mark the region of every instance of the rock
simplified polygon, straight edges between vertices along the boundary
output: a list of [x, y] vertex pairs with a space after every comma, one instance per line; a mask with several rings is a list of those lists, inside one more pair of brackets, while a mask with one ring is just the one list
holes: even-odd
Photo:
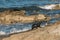
[[[45, 15], [41, 14], [35, 15], [27, 16], [23, 14], [25, 16], [19, 15], [16, 14], [18, 13], [9, 13], [11, 14], [7, 13], [9, 14], [3, 13], [5, 14], [0, 14], [1, 15], [0, 20], [1, 22], [0, 23], [5, 24], [9, 24], [17, 22], [18, 24], [18, 22], [23, 23], [30, 23], [31, 22], [44, 20], [46, 19]], [[20, 12], [21, 14], [23, 13], [21, 12]], [[15, 14], [15, 15], [14, 16], [14, 14]]]

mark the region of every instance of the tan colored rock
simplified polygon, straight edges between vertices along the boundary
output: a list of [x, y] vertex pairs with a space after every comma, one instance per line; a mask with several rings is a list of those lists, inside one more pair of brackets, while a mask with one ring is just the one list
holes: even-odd
[[0, 13], [0, 23], [5, 24], [17, 23], [18, 22], [23, 23], [27, 23], [37, 21], [45, 20], [46, 16], [42, 14], [34, 15], [29, 16], [25, 15], [25, 10], [18, 11], [8, 10], [7, 11], [1, 12]]
[[56, 10], [60, 10], [60, 4], [56, 4], [56, 6], [52, 9]]
[[[5, 23], [5, 24], [16, 23], [14, 22], [26, 23], [37, 21], [45, 20], [46, 16], [45, 18], [45, 15], [41, 14], [37, 15], [26, 16], [14, 15], [8, 15], [2, 16], [0, 17], [1, 23], [2, 23], [6, 22]], [[3, 21], [4, 21], [4, 22], [3, 22]]]

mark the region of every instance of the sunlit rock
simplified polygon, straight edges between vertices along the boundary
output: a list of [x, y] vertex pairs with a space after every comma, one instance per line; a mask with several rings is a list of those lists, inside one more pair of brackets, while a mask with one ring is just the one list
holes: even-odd
[[[24, 15], [25, 14], [22, 14], [26, 12], [22, 12], [18, 13], [20, 12], [16, 13], [14, 13], [10, 12], [12, 13], [9, 13], [5, 14], [7, 13], [0, 14], [1, 15], [0, 20], [1, 22], [0, 23], [7, 24], [16, 23], [20, 22], [21, 23], [28, 23], [36, 21], [46, 20], [44, 19], [46, 18], [45, 15], [41, 14], [28, 16]], [[21, 15], [16, 15], [19, 14]], [[14, 15], [13, 16], [13, 14], [14, 14]]]

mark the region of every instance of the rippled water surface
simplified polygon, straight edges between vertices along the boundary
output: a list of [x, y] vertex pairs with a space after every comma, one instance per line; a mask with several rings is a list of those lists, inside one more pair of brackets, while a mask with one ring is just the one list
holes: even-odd
[[[28, 15], [28, 16], [32, 14], [34, 10], [38, 10], [39, 11], [34, 13], [42, 14], [40, 13], [45, 14], [51, 17], [52, 17], [52, 19], [48, 22], [51, 24], [52, 22], [52, 24], [59, 20], [60, 22], [60, 18], [53, 18], [54, 17], [53, 15], [60, 14], [60, 10], [46, 10], [35, 7], [36, 8], [32, 7], [29, 6], [40, 6], [50, 4], [56, 4], [60, 3], [60, 0], [53, 1], [51, 0], [50, 1], [46, 0], [33, 0], [35, 1], [29, 0], [24, 0], [26, 1], [20, 0], [0, 0], [0, 8], [14, 8], [15, 7], [20, 8], [24, 7], [28, 8], [27, 7], [32, 9], [30, 10], [31, 9], [26, 9], [26, 15]], [[33, 23], [29, 23], [25, 24], [18, 23], [16, 24], [6, 25], [2, 25], [1, 23], [0, 28], [0, 35], [8, 35], [12, 33], [20, 32], [25, 31], [33, 29], [32, 28]], [[43, 22], [42, 24], [41, 22], [41, 26], [45, 25], [46, 23], [47, 22]]]
[[21, 7], [26, 6], [24, 7], [29, 6], [36, 5], [34, 6], [39, 5], [40, 5], [53, 4], [60, 3], [60, 0], [55, 0], [57, 1], [51, 0], [0, 0], [0, 7], [8, 8], [11, 7]]

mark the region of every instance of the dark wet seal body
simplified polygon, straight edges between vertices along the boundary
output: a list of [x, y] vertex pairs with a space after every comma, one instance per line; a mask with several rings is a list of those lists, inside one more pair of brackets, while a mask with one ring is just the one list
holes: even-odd
[[39, 21], [41, 22], [37, 22], [33, 23], [32, 27], [32, 31], [34, 29], [41, 28], [40, 24], [41, 26], [41, 23], [46, 22], [47, 24], [47, 21]]
[[32, 29], [38, 29], [36, 28], [40, 27], [40, 23], [42, 22], [38, 23], [40, 22], [35, 22], [34, 24], [33, 22]]

